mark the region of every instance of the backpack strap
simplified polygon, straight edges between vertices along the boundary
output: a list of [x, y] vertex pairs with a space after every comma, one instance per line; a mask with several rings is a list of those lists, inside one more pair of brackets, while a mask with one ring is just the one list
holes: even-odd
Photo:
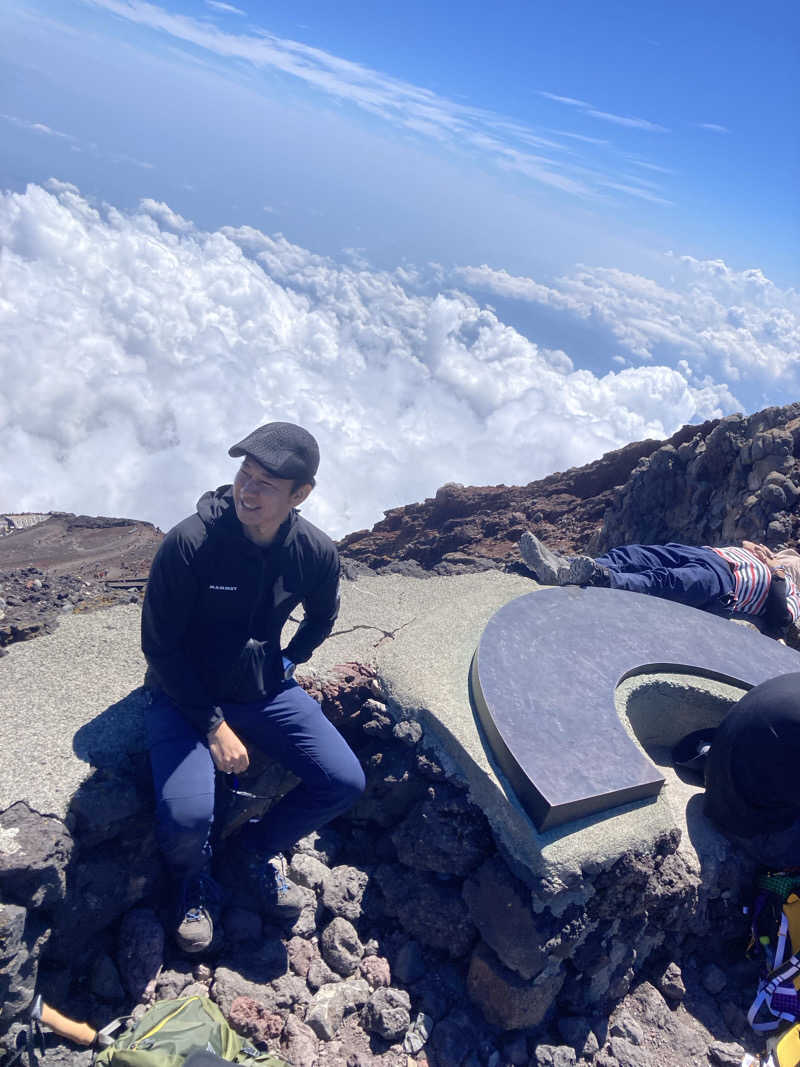
[[789, 937], [789, 922], [784, 910], [782, 908], [778, 931], [777, 941], [773, 964], [773, 969], [779, 968], [784, 960], [787, 942]]
[[[781, 994], [776, 995], [777, 991], [800, 972], [800, 958], [793, 954], [785, 963], [772, 971], [759, 985], [756, 996], [748, 1012], [748, 1021], [754, 1032], [767, 1032], [778, 1028], [782, 1022], [795, 1023], [800, 1015], [800, 1000], [793, 986], [787, 998], [791, 997], [795, 1007], [790, 1011], [780, 1009], [788, 1005], [780, 1005]], [[774, 1018], [759, 1022], [756, 1021], [762, 1007], [766, 1008]]]

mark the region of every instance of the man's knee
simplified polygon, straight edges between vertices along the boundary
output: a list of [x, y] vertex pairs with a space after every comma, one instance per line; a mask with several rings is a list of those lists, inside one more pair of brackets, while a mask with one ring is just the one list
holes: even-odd
[[191, 796], [173, 797], [163, 797], [158, 805], [157, 816], [159, 823], [167, 833], [174, 835], [184, 835], [188, 837], [207, 833], [213, 819], [214, 809], [214, 794], [203, 793]]
[[157, 804], [157, 838], [161, 851], [168, 866], [173, 873], [183, 875], [201, 869], [208, 857], [208, 843], [213, 817], [213, 794], [202, 794], [188, 797], [164, 798]]
[[340, 780], [340, 789], [343, 797], [348, 799], [348, 806], [357, 802], [364, 792], [366, 787], [366, 780], [364, 772], [359, 762], [354, 758], [352, 763]]
[[345, 811], [354, 805], [363, 794], [366, 787], [366, 779], [362, 768], [355, 755], [351, 753], [351, 759], [341, 762], [333, 771], [329, 771], [329, 775], [325, 789], [330, 803], [340, 811]]

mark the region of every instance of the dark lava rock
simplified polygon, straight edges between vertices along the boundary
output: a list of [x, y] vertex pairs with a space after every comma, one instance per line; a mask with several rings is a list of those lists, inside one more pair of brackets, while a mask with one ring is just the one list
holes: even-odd
[[5, 901], [14, 901], [28, 908], [51, 908], [64, 899], [66, 888], [65, 872], [73, 851], [73, 839], [63, 824], [55, 817], [43, 816], [31, 810], [25, 802], [17, 802], [0, 814], [0, 893]]
[[347, 977], [353, 974], [357, 969], [364, 952], [363, 946], [355, 929], [349, 921], [340, 917], [336, 917], [323, 929], [321, 936], [321, 949], [324, 960], [334, 971], [343, 976]]
[[456, 958], [467, 954], [475, 939], [476, 932], [460, 893], [455, 887], [435, 880], [428, 875], [412, 871], [399, 864], [387, 865], [378, 868], [375, 876], [386, 900], [387, 911], [398, 917], [406, 930], [419, 942], [445, 952]]
[[365, 1028], [389, 1041], [395, 1041], [401, 1039], [410, 1025], [410, 999], [407, 992], [389, 987], [375, 990], [370, 997], [364, 1009], [362, 1017]]
[[463, 1010], [456, 1010], [434, 1026], [430, 1042], [437, 1064], [460, 1067], [475, 1048], [477, 1044], [475, 1029], [472, 1020]]
[[49, 931], [42, 921], [23, 907], [12, 904], [0, 904], [0, 1016], [0, 1024], [5, 1027], [31, 1003], [36, 989], [39, 957], [48, 939]]
[[463, 876], [472, 871], [495, 847], [486, 816], [461, 794], [446, 788], [434, 788], [429, 798], [417, 804], [391, 836], [399, 858], [406, 866], [448, 875]]
[[346, 865], [335, 867], [325, 878], [322, 894], [322, 903], [335, 916], [340, 916], [354, 922], [360, 917], [362, 909], [362, 900], [368, 880], [367, 872]]
[[[547, 959], [547, 953], [542, 944], [541, 934], [531, 909], [530, 892], [511, 872], [500, 856], [496, 855], [486, 861], [475, 874], [464, 882], [463, 893], [470, 915], [485, 941], [491, 946], [505, 964], [524, 978], [530, 979], [540, 972]], [[504, 906], [497, 906], [500, 900]]]

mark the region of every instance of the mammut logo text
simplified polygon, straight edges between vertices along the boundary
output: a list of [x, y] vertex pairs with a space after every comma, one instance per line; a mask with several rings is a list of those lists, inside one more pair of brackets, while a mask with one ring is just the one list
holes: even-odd
[[209, 585], [209, 590], [226, 591], [237, 591], [239, 586], [231, 585], [220, 585], [213, 584]]

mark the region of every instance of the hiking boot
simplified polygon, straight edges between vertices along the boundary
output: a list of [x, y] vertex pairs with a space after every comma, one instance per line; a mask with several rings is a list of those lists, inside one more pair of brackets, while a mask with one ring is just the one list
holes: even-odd
[[565, 556], [552, 551], [527, 530], [521, 537], [519, 546], [523, 560], [528, 568], [533, 571], [540, 584], [561, 586], [571, 584], [609, 587], [610, 581], [608, 569], [600, 565], [591, 557], [585, 555]]
[[306, 905], [307, 899], [301, 888], [288, 879], [286, 859], [280, 852], [271, 857], [255, 851], [244, 856], [243, 869], [248, 890], [261, 906], [266, 915], [276, 919], [296, 920]]
[[208, 950], [214, 939], [214, 921], [218, 918], [220, 902], [220, 891], [215, 881], [205, 871], [185, 878], [177, 886], [175, 902], [176, 924], [174, 932], [174, 938], [179, 948], [187, 954], [196, 954]]
[[568, 557], [568, 575], [566, 580], [562, 580], [560, 584], [574, 584], [584, 586], [601, 587], [610, 588], [610, 573], [607, 567], [601, 565], [591, 557], [582, 555]]

